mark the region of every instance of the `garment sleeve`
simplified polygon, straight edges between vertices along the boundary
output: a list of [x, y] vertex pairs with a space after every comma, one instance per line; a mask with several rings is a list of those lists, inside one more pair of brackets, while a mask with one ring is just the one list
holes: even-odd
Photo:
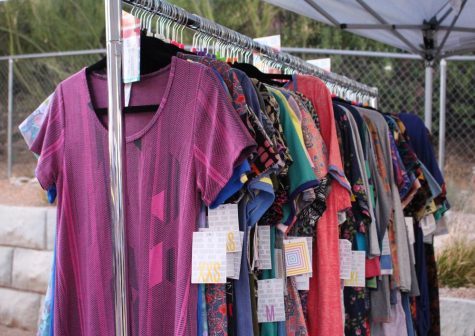
[[233, 170], [245, 160], [255, 148], [256, 144], [246, 129], [239, 116], [232, 106], [216, 75], [209, 68], [203, 68], [197, 94], [197, 103], [194, 118], [194, 126], [193, 157], [195, 168], [197, 186], [203, 200], [208, 206], [214, 202], [219, 193], [227, 183], [233, 174]]
[[64, 151], [64, 129], [63, 106], [62, 96], [60, 91], [60, 87], [58, 87], [49, 105], [46, 117], [35, 140], [34, 140], [29, 149], [39, 156], [38, 163], [36, 169], [36, 176], [42, 187], [46, 190], [54, 185], [60, 173], [62, 159]]

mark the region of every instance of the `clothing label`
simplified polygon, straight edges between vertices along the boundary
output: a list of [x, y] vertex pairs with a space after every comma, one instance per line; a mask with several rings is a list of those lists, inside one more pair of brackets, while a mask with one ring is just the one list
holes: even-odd
[[346, 220], [347, 219], [346, 214], [346, 212], [342, 211], [340, 212], [338, 212], [338, 221], [339, 225], [343, 224]]
[[257, 317], [259, 323], [285, 321], [284, 291], [284, 279], [270, 279], [268, 280], [258, 280], [257, 285], [258, 298]]
[[308, 275], [301, 275], [299, 276], [295, 276], [296, 286], [297, 290], [309, 290], [310, 276]]
[[285, 270], [283, 257], [283, 253], [282, 249], [274, 249], [275, 260], [276, 266], [276, 278], [280, 279], [284, 279], [285, 277]]
[[420, 226], [423, 232], [424, 237], [425, 236], [428, 236], [435, 232], [436, 228], [436, 223], [433, 215], [426, 215], [420, 222]]
[[131, 91], [132, 87], [132, 83], [126, 83], [124, 86], [124, 103], [125, 107], [128, 107], [130, 103]]
[[352, 256], [351, 252], [352, 245], [350, 241], [345, 239], [339, 239], [339, 243], [340, 265], [340, 279], [350, 279], [351, 275]]
[[413, 218], [411, 217], [405, 217], [405, 221], [407, 229], [408, 235], [408, 240], [411, 245], [414, 244], [415, 244], [415, 235], [413, 223]]
[[388, 232], [389, 228], [387, 229], [385, 233], [382, 243], [382, 249], [380, 261], [381, 273], [383, 275], [392, 275], [393, 273], [392, 261], [391, 254], [390, 245], [388, 236]]
[[237, 252], [227, 252], [228, 261], [227, 270], [227, 277], [233, 279], [238, 280], [240, 276], [241, 265], [242, 251], [243, 240], [244, 236], [244, 232], [239, 232], [239, 237], [240, 243]]
[[366, 251], [352, 251], [351, 266], [351, 272], [350, 279], [344, 280], [344, 285], [348, 287], [365, 287], [365, 257]]
[[258, 244], [258, 268], [262, 270], [268, 269], [272, 269], [271, 252], [270, 228], [269, 225], [257, 226]]
[[228, 253], [229, 252], [234, 252], [238, 251], [238, 246], [240, 245], [238, 209], [237, 204], [225, 204], [220, 206], [215, 209], [208, 209], [208, 223], [210, 230], [215, 231], [223, 231], [227, 232], [226, 243]]
[[123, 83], [128, 83], [140, 81], [140, 19], [122, 10], [122, 46], [123, 50], [122, 61]]
[[382, 250], [381, 255], [391, 255], [389, 240], [388, 236], [388, 232], [387, 229], [383, 238], [382, 245]]
[[283, 241], [284, 245], [285, 259], [286, 272], [287, 276], [294, 276], [308, 273], [312, 272], [309, 250], [308, 249], [307, 238], [300, 238], [286, 239]]
[[227, 264], [226, 255], [226, 240], [222, 239], [222, 234], [218, 232], [208, 231], [203, 232], [193, 232], [192, 251], [192, 283], [226, 283], [226, 268]]

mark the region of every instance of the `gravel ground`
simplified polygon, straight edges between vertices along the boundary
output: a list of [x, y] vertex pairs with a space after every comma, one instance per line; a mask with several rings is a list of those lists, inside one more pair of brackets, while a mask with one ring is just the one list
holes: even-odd
[[10, 328], [0, 325], [0, 335], [5, 336], [34, 336], [35, 334], [35, 332], [31, 331], [27, 331], [20, 329]]

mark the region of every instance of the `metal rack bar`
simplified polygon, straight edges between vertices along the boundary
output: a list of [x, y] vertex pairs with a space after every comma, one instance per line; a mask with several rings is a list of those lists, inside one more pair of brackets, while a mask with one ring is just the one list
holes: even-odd
[[159, 0], [152, 1], [148, 0], [123, 0], [123, 2], [130, 5], [171, 20], [192, 30], [200, 32], [217, 39], [233, 45], [244, 50], [251, 50], [259, 53], [263, 56], [286, 67], [296, 70], [301, 73], [314, 75], [325, 81], [364, 93], [374, 98], [378, 97], [378, 92], [377, 88], [360, 83], [347, 77], [326, 71], [318, 67], [308, 63], [302, 59], [284, 52], [280, 52], [272, 48], [256, 42], [251, 38], [209, 20], [202, 18], [168, 2]]
[[113, 267], [115, 335], [120, 336], [128, 336], [128, 330], [126, 260], [125, 236], [124, 179], [125, 174], [124, 169], [124, 142], [122, 111], [121, 107], [122, 97], [122, 81], [121, 66], [122, 58], [121, 25], [122, 5], [120, 0], [105, 0], [106, 33], [107, 47], [108, 110], [108, 133], [110, 168], [110, 193], [112, 228]]

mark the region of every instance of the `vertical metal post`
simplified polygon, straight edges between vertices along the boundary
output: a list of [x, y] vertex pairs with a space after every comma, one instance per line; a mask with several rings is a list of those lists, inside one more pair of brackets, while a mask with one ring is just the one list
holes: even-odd
[[440, 62], [440, 105], [439, 128], [439, 166], [442, 172], [444, 171], [445, 159], [445, 143], [446, 121], [446, 105], [447, 71], [447, 62], [444, 58]]
[[8, 112], [7, 127], [7, 175], [9, 179], [12, 175], [13, 153], [12, 145], [13, 129], [13, 111], [14, 107], [13, 98], [13, 92], [14, 70], [14, 60], [11, 58], [9, 58], [8, 63], [8, 109], [7, 114]]
[[115, 336], [128, 336], [127, 282], [126, 275], [125, 223], [124, 194], [125, 190], [124, 185], [124, 140], [121, 104], [122, 100], [122, 86], [121, 69], [122, 55], [121, 32], [121, 15], [122, 7], [121, 0], [105, 0], [107, 55], [108, 101], [108, 133], [110, 164], [111, 209], [112, 227], [112, 237], [114, 282]]
[[429, 131], [431, 131], [432, 121], [432, 107], [433, 85], [433, 71], [432, 64], [428, 62], [426, 63], [425, 72], [425, 111], [424, 115], [425, 125]]

